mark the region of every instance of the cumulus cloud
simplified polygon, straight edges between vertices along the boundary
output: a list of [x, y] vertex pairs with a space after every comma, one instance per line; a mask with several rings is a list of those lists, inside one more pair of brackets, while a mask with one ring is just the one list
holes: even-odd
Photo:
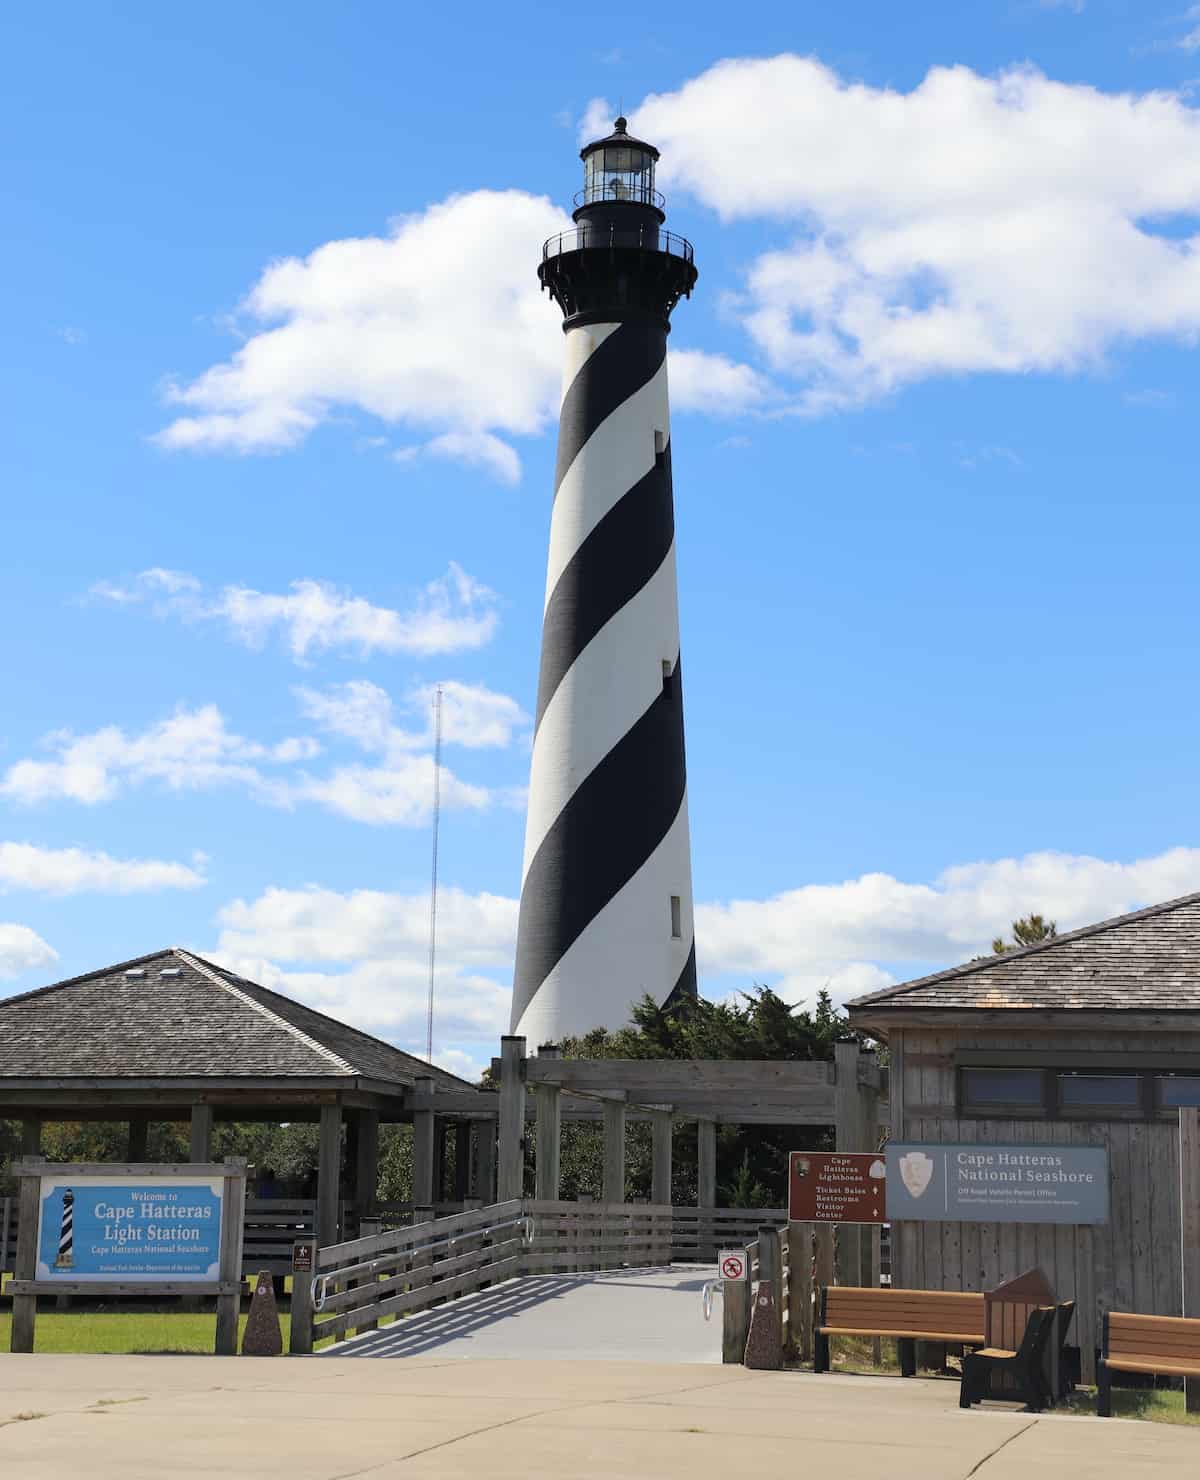
[[179, 705], [170, 717], [133, 736], [113, 725], [79, 737], [68, 730], [51, 734], [45, 743], [55, 753], [53, 760], [18, 760], [0, 779], [0, 795], [25, 805], [63, 798], [90, 805], [111, 800], [128, 787], [155, 780], [176, 791], [199, 790], [227, 784], [241, 785], [262, 793], [270, 788], [259, 768], [263, 763], [286, 762], [314, 756], [320, 748], [312, 739], [289, 739], [273, 747], [252, 742], [230, 731], [218, 707], [210, 704], [195, 708]]
[[[883, 873], [787, 891], [767, 899], [704, 903], [695, 914], [702, 990], [717, 998], [761, 980], [795, 1003], [808, 1003], [825, 986], [839, 1003], [913, 975], [985, 954], [1013, 919], [1036, 909], [1067, 930], [1200, 889], [1200, 849], [1177, 848], [1130, 864], [1050, 851], [954, 866], [930, 882], [905, 882]], [[424, 1040], [429, 918], [429, 896], [364, 890], [341, 892], [312, 886], [302, 889], [271, 888], [252, 901], [235, 900], [221, 911], [217, 958], [257, 979], [419, 1051]], [[439, 893], [437, 1040], [458, 1047], [490, 1043], [506, 1029], [518, 907], [516, 899], [449, 889]]]
[[302, 663], [313, 655], [337, 649], [354, 649], [364, 656], [377, 652], [425, 657], [479, 648], [492, 639], [499, 622], [497, 595], [452, 562], [445, 575], [426, 584], [407, 612], [379, 606], [320, 580], [303, 579], [292, 582], [285, 593], [264, 593], [248, 587], [229, 585], [214, 593], [206, 593], [200, 580], [186, 573], [156, 568], [144, 571], [123, 585], [106, 581], [93, 585], [89, 594], [119, 605], [148, 604], [158, 616], [176, 615], [187, 621], [222, 621], [233, 638], [252, 648], [262, 648], [272, 636], [279, 635], [295, 661]]
[[908, 883], [881, 872], [830, 885], [809, 885], [765, 899], [699, 905], [696, 914], [698, 958], [702, 973], [718, 978], [747, 977], [776, 985], [794, 999], [806, 998], [827, 983], [839, 1002], [898, 980], [987, 953], [994, 935], [1006, 932], [1011, 921], [1034, 910], [1056, 920], [1063, 931], [1200, 889], [1200, 849], [1180, 848], [1127, 864], [1085, 856], [1048, 852], [950, 867], [930, 883]]
[[726, 356], [693, 349], [672, 350], [669, 367], [671, 403], [674, 409], [695, 411], [718, 416], [736, 415], [760, 408], [770, 399], [771, 389], [767, 379], [746, 365], [733, 361]]
[[[326, 774], [314, 774], [306, 765], [322, 754], [323, 746], [312, 736], [295, 736], [267, 746], [232, 732], [214, 704], [191, 709], [181, 704], [169, 718], [132, 735], [113, 725], [83, 736], [61, 731], [46, 738], [52, 759], [16, 761], [0, 779], [0, 796], [28, 805], [62, 798], [91, 805], [112, 800], [130, 788], [154, 782], [180, 793], [234, 785], [261, 803], [288, 809], [311, 802], [349, 819], [377, 825], [422, 826], [431, 818], [435, 771], [427, 726], [409, 733], [392, 723], [392, 699], [375, 685], [360, 682], [322, 693], [301, 689], [298, 696], [307, 714], [326, 731], [377, 757], [375, 764], [336, 764]], [[445, 742], [471, 748], [507, 745], [526, 718], [513, 700], [479, 686], [445, 683]], [[505, 787], [494, 790], [467, 782], [444, 765], [439, 769], [441, 800], [445, 807], [483, 810], [495, 804], [512, 807], [516, 793]], [[413, 690], [409, 707], [427, 712], [427, 690]]]
[[[634, 113], [632, 127], [662, 148], [661, 183], [690, 192], [726, 220], [765, 220], [779, 240], [748, 265], [743, 290], [728, 303], [773, 371], [795, 378], [800, 407], [814, 413], [858, 404], [928, 377], [964, 373], [1072, 372], [1091, 367], [1122, 342], [1159, 337], [1191, 342], [1200, 326], [1200, 259], [1193, 222], [1200, 205], [1200, 115], [1175, 94], [1115, 94], [1052, 80], [1030, 66], [984, 77], [963, 66], [934, 68], [908, 93], [847, 82], [815, 59], [780, 54], [766, 59], [722, 61], [671, 94], [650, 95]], [[589, 109], [588, 131], [612, 115], [606, 103]]]
[[0, 977], [6, 978], [15, 976], [24, 971], [43, 967], [58, 959], [56, 951], [44, 940], [28, 927], [11, 923], [0, 923]]
[[163, 447], [246, 452], [294, 447], [333, 413], [352, 408], [427, 435], [430, 452], [482, 464], [508, 482], [519, 463], [506, 438], [541, 432], [553, 414], [560, 371], [561, 336], [531, 270], [531, 257], [542, 240], [570, 225], [569, 218], [547, 199], [518, 191], [479, 190], [455, 196], [395, 222], [388, 236], [330, 241], [305, 257], [276, 261], [266, 269], [241, 306], [251, 335], [229, 360], [170, 390], [169, 399], [182, 413], [157, 438]]
[[[213, 955], [223, 963], [325, 1011], [419, 1051], [424, 1044], [428, 983], [429, 897], [362, 890], [345, 893], [312, 887], [304, 889], [269, 889], [252, 901], [235, 900], [220, 913], [221, 934]], [[453, 888], [439, 891], [436, 1032], [438, 1041], [453, 1044], [477, 1042], [490, 1046], [507, 1027], [517, 910], [516, 901], [487, 893], [472, 895]], [[474, 1061], [458, 1050], [463, 1065]], [[457, 1061], [445, 1066], [463, 1072]]]
[[23, 888], [61, 895], [83, 892], [122, 894], [149, 892], [165, 889], [190, 889], [202, 886], [206, 881], [201, 872], [182, 863], [158, 860], [117, 859], [102, 851], [88, 851], [78, 848], [51, 849], [10, 841], [0, 843], [0, 888]]

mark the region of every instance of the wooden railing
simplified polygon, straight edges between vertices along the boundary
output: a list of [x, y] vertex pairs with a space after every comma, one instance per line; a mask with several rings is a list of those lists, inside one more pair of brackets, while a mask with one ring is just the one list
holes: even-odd
[[786, 1227], [787, 1209], [745, 1209], [676, 1207], [672, 1208], [673, 1218], [671, 1257], [676, 1262], [714, 1263], [721, 1248], [740, 1247], [756, 1237], [761, 1226]]
[[523, 1264], [522, 1273], [558, 1273], [668, 1264], [672, 1258], [674, 1208], [669, 1205], [588, 1203], [531, 1200], [523, 1206], [532, 1219], [531, 1239]]
[[376, 1234], [317, 1251], [313, 1279], [293, 1282], [291, 1351], [310, 1351], [315, 1341], [374, 1329], [382, 1318], [403, 1316], [520, 1274], [527, 1245], [528, 1222], [520, 1199]]

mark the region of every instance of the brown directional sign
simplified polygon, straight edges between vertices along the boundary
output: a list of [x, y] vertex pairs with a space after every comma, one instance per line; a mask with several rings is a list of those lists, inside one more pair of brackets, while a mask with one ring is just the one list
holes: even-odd
[[883, 1157], [872, 1153], [841, 1153], [791, 1152], [789, 1160], [789, 1220], [824, 1223], [880, 1224], [886, 1220], [886, 1169]]
[[307, 1240], [298, 1240], [293, 1242], [292, 1257], [292, 1267], [293, 1273], [313, 1273], [313, 1258], [314, 1246], [312, 1242]]

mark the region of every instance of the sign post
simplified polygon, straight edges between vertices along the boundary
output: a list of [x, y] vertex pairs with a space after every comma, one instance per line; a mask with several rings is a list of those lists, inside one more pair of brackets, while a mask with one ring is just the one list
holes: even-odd
[[236, 1351], [246, 1164], [244, 1158], [229, 1158], [223, 1163], [179, 1164], [52, 1164], [39, 1159], [17, 1162], [12, 1171], [20, 1179], [21, 1217], [15, 1276], [9, 1287], [14, 1299], [11, 1351], [33, 1351], [37, 1295], [42, 1293], [124, 1295], [216, 1295], [217, 1304], [216, 1352], [233, 1355]]
[[843, 1223], [872, 1225], [885, 1223], [887, 1214], [885, 1198], [887, 1167], [882, 1157], [873, 1153], [825, 1153], [798, 1151], [789, 1155], [789, 1223], [804, 1222], [831, 1224]]

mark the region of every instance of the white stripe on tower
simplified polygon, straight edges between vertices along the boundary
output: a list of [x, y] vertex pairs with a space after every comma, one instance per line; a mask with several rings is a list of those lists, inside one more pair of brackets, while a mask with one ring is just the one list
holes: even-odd
[[666, 322], [641, 317], [621, 323], [586, 324], [568, 328], [566, 373], [560, 423], [558, 482], [551, 530], [537, 724], [533, 750], [512, 1029], [534, 1043], [628, 1022], [631, 1007], [647, 993], [661, 1004], [674, 993], [695, 994], [695, 976], [665, 350]]

